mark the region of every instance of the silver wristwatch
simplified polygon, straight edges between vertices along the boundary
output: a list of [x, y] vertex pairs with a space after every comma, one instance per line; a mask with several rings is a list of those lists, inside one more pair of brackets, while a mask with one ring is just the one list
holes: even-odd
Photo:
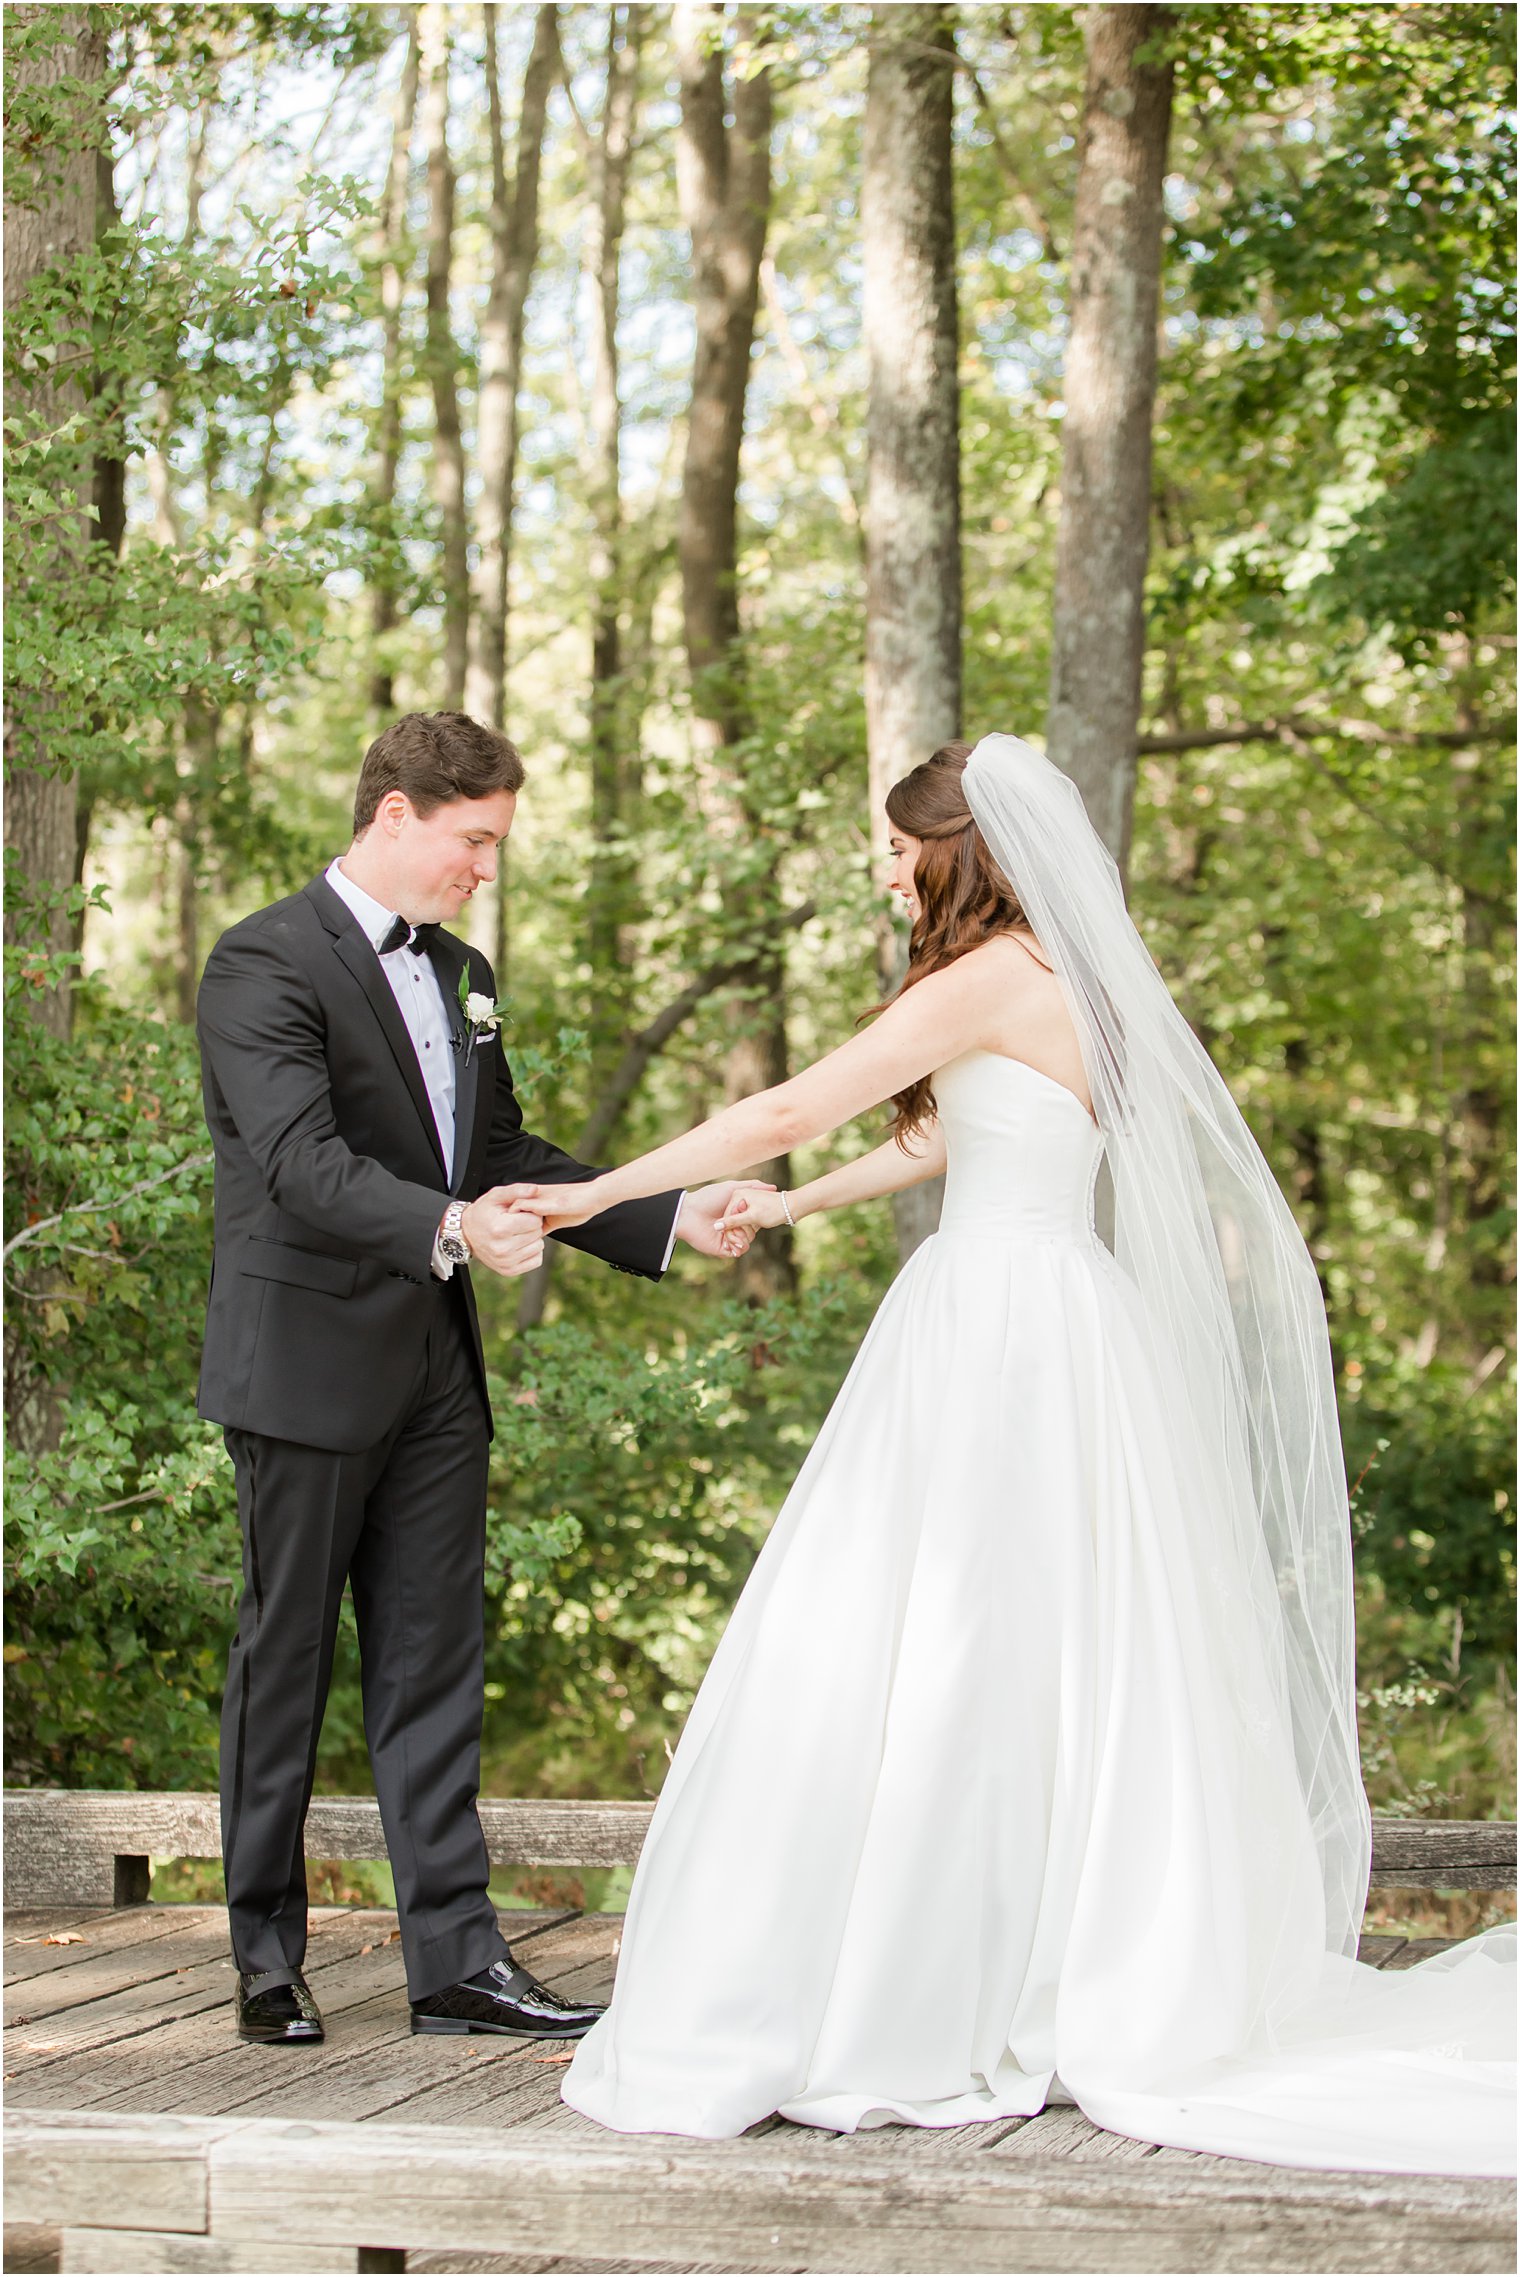
[[466, 1204], [456, 1200], [447, 1207], [437, 1236], [437, 1247], [440, 1255], [455, 1267], [471, 1263], [472, 1252], [462, 1232], [462, 1222]]

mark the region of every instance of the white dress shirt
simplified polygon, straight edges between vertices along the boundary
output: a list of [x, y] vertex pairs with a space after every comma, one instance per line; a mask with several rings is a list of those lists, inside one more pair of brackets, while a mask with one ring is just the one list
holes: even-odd
[[[448, 1016], [440, 983], [430, 957], [404, 946], [380, 956], [379, 944], [393, 927], [397, 917], [345, 874], [336, 859], [325, 872], [328, 883], [349, 908], [374, 947], [417, 1054], [443, 1156], [452, 1178], [455, 1140], [456, 1068]], [[681, 1208], [677, 1208], [661, 1270], [667, 1270], [674, 1249]], [[453, 1264], [434, 1249], [433, 1270], [441, 1279], [450, 1277]]]
[[[449, 1022], [441, 985], [430, 957], [403, 946], [380, 956], [380, 963], [414, 1047], [425, 1085], [444, 1162], [452, 1177], [455, 1137], [456, 1066]], [[384, 908], [375, 898], [345, 875], [336, 860], [326, 871], [327, 881], [350, 909], [376, 950], [396, 921], [396, 914]]]

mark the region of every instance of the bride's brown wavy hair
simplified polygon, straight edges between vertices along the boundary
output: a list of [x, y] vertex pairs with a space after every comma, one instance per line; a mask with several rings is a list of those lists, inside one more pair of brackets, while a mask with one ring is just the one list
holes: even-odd
[[[948, 742], [890, 788], [885, 803], [889, 820], [902, 832], [922, 842], [912, 881], [921, 908], [910, 935], [908, 965], [899, 995], [931, 973], [944, 968], [992, 936], [1029, 923], [1015, 892], [997, 865], [969, 810], [961, 779], [974, 746], [964, 741]], [[900, 1146], [932, 1120], [938, 1109], [928, 1075], [893, 1096], [894, 1117], [890, 1133]]]

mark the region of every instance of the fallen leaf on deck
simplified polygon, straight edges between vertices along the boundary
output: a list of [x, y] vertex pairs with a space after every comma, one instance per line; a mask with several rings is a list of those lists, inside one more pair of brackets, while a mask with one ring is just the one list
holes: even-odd
[[573, 2051], [569, 2053], [558, 2053], [546, 2055], [533, 2055], [528, 2059], [541, 2064], [558, 2065], [568, 2065], [573, 2059]]

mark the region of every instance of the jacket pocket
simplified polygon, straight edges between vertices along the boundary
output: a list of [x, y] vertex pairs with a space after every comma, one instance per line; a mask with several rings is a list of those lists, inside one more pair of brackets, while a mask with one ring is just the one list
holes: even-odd
[[244, 1274], [343, 1298], [353, 1295], [359, 1270], [358, 1261], [316, 1253], [269, 1237], [249, 1236], [240, 1269]]

